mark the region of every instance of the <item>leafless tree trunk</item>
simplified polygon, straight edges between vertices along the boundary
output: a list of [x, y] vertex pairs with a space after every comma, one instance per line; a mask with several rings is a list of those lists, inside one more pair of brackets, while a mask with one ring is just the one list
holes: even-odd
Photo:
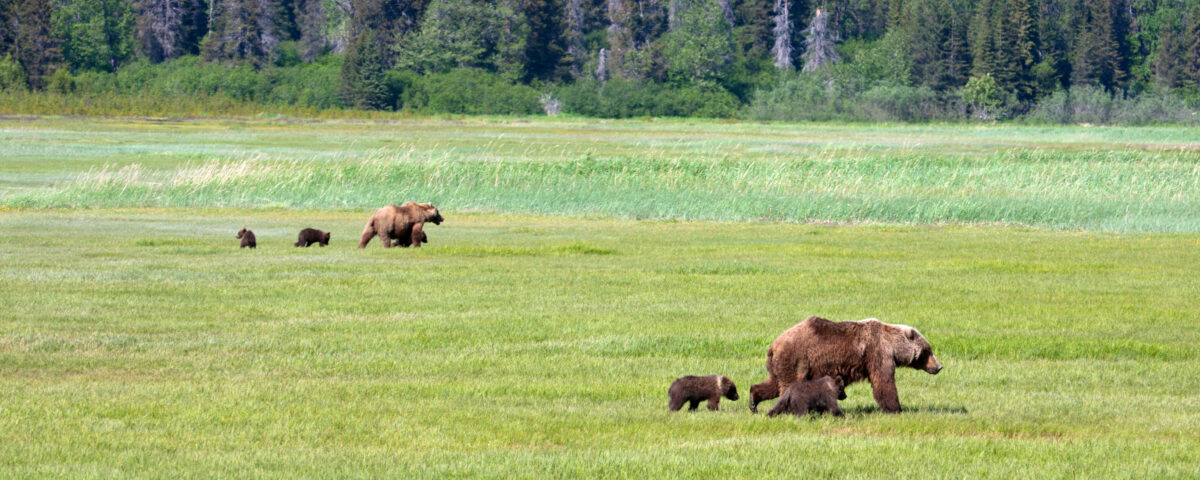
[[583, 71], [581, 67], [584, 55], [583, 38], [584, 12], [582, 4], [582, 0], [568, 0], [567, 5], [567, 29], [566, 33], [567, 53], [572, 59], [572, 63], [570, 69], [570, 74], [574, 77], [579, 77]]
[[155, 61], [167, 60], [179, 56], [182, 52], [178, 52], [182, 27], [183, 11], [183, 2], [179, 0], [140, 0], [138, 4], [138, 26], [137, 31], [141, 44], [143, 54]]
[[632, 32], [630, 28], [631, 18], [631, 13], [624, 0], [607, 0], [607, 15], [610, 22], [606, 35], [608, 45], [607, 54], [602, 54], [602, 59], [613, 66], [605, 68], [606, 76], [610, 70], [621, 78], [629, 78], [630, 74], [626, 70], [626, 55], [634, 48]]
[[595, 74], [596, 78], [603, 82], [607, 80], [607, 64], [608, 50], [602, 47], [599, 52], [597, 67]]
[[775, 5], [775, 12], [773, 33], [775, 37], [775, 41], [771, 52], [776, 68], [782, 70], [790, 70], [793, 68], [792, 57], [792, 47], [791, 43], [792, 29], [789, 10], [789, 0], [776, 0]]
[[802, 71], [807, 72], [812, 72], [829, 63], [837, 63], [841, 58], [833, 47], [838, 39], [837, 34], [829, 29], [827, 25], [827, 17], [821, 9], [817, 9], [808, 27], [804, 32], [805, 36], [805, 51], [802, 56], [804, 64]]

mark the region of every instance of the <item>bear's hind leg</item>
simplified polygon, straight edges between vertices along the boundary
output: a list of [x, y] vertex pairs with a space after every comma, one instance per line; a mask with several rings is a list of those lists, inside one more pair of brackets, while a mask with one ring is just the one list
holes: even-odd
[[689, 407], [689, 411], [693, 411], [697, 410], [698, 406], [699, 406], [700, 400], [694, 399], [689, 399], [690, 406]]

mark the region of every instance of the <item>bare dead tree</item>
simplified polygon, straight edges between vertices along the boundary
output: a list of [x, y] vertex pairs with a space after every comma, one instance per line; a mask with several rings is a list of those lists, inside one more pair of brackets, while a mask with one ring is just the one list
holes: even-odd
[[817, 8], [808, 27], [804, 32], [805, 36], [805, 51], [802, 56], [803, 64], [802, 72], [812, 72], [827, 64], [840, 62], [840, 56], [833, 47], [838, 40], [837, 33], [829, 29], [827, 23], [827, 16], [821, 10]]
[[567, 54], [572, 59], [572, 63], [570, 67], [570, 74], [574, 77], [579, 77], [582, 72], [581, 66], [584, 54], [583, 37], [583, 27], [585, 19], [582, 0], [568, 0], [567, 5], [567, 28], [566, 32]]
[[177, 0], [140, 0], [138, 4], [137, 34], [141, 44], [142, 52], [156, 62], [173, 58], [182, 54], [180, 47], [184, 2]]
[[774, 45], [771, 51], [775, 67], [781, 70], [790, 70], [793, 68], [791, 39], [792, 33], [792, 27], [790, 19], [789, 6], [790, 0], [775, 0], [775, 12], [773, 33], [775, 37]]

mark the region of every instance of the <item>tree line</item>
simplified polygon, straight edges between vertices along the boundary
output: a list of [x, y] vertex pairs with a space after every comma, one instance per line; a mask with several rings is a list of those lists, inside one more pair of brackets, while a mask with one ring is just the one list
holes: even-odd
[[[1200, 0], [0, 0], [0, 89], [70, 92], [141, 90], [185, 65], [210, 73], [218, 67], [258, 82], [246, 95], [355, 109], [462, 108], [437, 104], [470, 103], [470, 98], [449, 101], [443, 83], [499, 98], [517, 98], [518, 110], [559, 108], [591, 115], [690, 114], [724, 116], [739, 111], [760, 118], [852, 118], [884, 111], [883, 118], [916, 119], [959, 115], [993, 118], [1033, 113], [1049, 116], [1105, 101], [1112, 114], [1114, 102], [1154, 97], [1156, 109], [1168, 104], [1194, 109], [1200, 96]], [[290, 78], [287, 88], [307, 94], [278, 92], [283, 77]], [[233, 86], [210, 87], [237, 97]]]

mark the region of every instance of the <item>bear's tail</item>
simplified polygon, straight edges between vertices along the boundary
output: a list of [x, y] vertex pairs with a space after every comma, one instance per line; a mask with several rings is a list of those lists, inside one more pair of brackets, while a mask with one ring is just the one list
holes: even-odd
[[369, 221], [364, 228], [360, 242], [357, 248], [365, 248], [369, 242], [376, 234], [373, 221]]

